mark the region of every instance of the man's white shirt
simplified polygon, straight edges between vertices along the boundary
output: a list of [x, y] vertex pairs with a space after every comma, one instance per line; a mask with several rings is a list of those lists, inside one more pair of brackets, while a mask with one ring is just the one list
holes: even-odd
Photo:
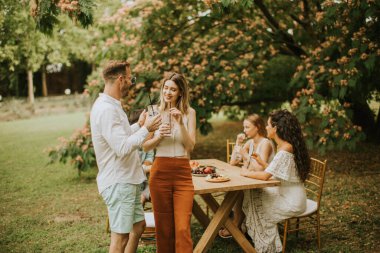
[[108, 187], [117, 183], [141, 184], [146, 178], [141, 163], [138, 150], [149, 133], [146, 127], [140, 127], [138, 123], [134, 124], [130, 126], [127, 116], [123, 110], [120, 102], [107, 94], [101, 93], [95, 102], [92, 107], [90, 118], [91, 132], [98, 169], [97, 181], [98, 189], [100, 193]]

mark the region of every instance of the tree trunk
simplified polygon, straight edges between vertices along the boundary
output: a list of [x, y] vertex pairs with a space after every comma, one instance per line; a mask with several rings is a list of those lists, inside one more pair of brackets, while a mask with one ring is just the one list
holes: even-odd
[[375, 125], [375, 132], [376, 130], [375, 137], [376, 143], [380, 143], [380, 106], [378, 110], [377, 119]]
[[47, 82], [46, 73], [46, 69], [44, 65], [42, 68], [42, 95], [45, 97], [49, 96], [48, 95]]
[[354, 113], [353, 116], [353, 123], [356, 125], [362, 126], [364, 131], [365, 132], [367, 136], [367, 140], [373, 140], [373, 139], [376, 135], [377, 130], [375, 126], [375, 116], [373, 112], [366, 101], [362, 102], [357, 102], [353, 103], [353, 107], [352, 108]]
[[28, 99], [29, 103], [34, 104], [34, 93], [33, 76], [33, 72], [30, 70], [29, 69], [27, 73], [28, 75]]

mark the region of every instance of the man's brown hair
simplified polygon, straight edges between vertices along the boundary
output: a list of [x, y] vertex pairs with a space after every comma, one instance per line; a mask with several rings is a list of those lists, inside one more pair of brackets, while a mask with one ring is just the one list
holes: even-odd
[[109, 61], [105, 66], [103, 70], [103, 77], [107, 83], [107, 81], [113, 81], [119, 77], [120, 75], [125, 76], [126, 74], [126, 69], [131, 65], [126, 61]]

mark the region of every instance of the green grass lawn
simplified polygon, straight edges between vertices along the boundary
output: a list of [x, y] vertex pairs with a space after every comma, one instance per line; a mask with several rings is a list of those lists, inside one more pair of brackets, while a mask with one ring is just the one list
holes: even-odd
[[[0, 252], [108, 252], [109, 236], [105, 231], [106, 208], [98, 194], [93, 172], [78, 178], [77, 173], [70, 165], [55, 164], [46, 165], [49, 159], [43, 150], [58, 144], [57, 138], [61, 136], [69, 137], [75, 129], [81, 127], [85, 120], [85, 113], [67, 114], [0, 123], [0, 199], [1, 203], [0, 216]], [[379, 199], [378, 195], [380, 178], [380, 147], [370, 144], [363, 144], [355, 154], [344, 151], [330, 153], [324, 157], [312, 154], [322, 159], [327, 158], [329, 163], [324, 194], [322, 201], [322, 243], [324, 252], [377, 252], [377, 241], [379, 230]], [[219, 120], [214, 123], [215, 130], [209, 136], [199, 136], [193, 158], [216, 158], [225, 160], [225, 138], [233, 138], [241, 129], [241, 123], [225, 122]], [[301, 234], [300, 238], [290, 238], [287, 248], [289, 252], [317, 252], [316, 242], [313, 238], [314, 233]], [[217, 238], [210, 252], [241, 252], [232, 240], [222, 240]], [[195, 244], [204, 230], [193, 219], [192, 231]], [[153, 247], [140, 247], [138, 252], [155, 252]]]

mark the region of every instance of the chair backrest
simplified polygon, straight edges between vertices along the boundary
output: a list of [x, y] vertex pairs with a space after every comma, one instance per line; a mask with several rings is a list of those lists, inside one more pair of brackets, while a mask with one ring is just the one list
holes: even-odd
[[325, 176], [327, 161], [323, 161], [323, 162], [317, 159], [313, 158], [311, 158], [311, 170], [308, 177], [305, 181], [305, 187], [307, 192], [308, 198], [317, 202], [318, 208], [319, 209], [321, 197], [322, 197], [322, 193]]
[[232, 152], [234, 148], [236, 143], [234, 142], [236, 141], [230, 141], [228, 138], [226, 141], [226, 159], [227, 163], [229, 163], [231, 158]]

